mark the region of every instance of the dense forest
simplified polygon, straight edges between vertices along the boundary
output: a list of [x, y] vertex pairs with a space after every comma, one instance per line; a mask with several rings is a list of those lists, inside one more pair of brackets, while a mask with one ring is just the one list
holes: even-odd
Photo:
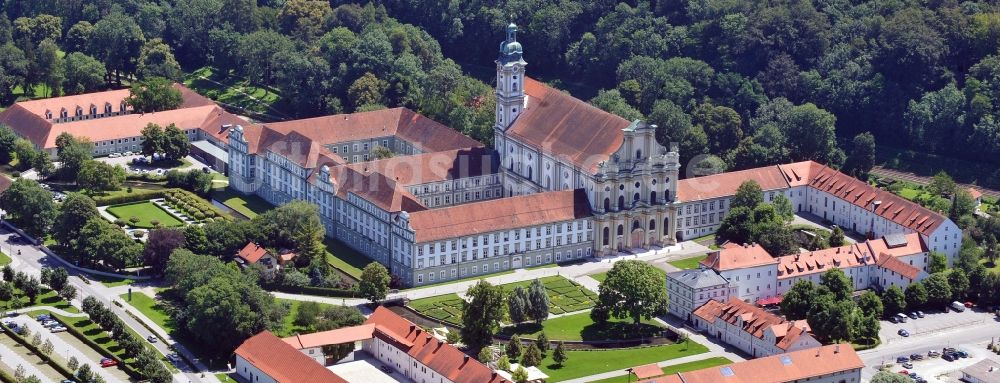
[[492, 66], [506, 23], [518, 23], [530, 74], [626, 118], [643, 118], [659, 127], [659, 140], [680, 142], [684, 161], [703, 153], [719, 156], [710, 164], [734, 170], [792, 160], [816, 159], [861, 175], [871, 165], [874, 141], [922, 152], [996, 164], [1000, 149], [1000, 7], [992, 2], [912, 1], [747, 1], [727, 0], [589, 1], [567, 0], [458, 1], [393, 0], [364, 4], [335, 0], [17, 0], [4, 2], [0, 28], [0, 97], [11, 103], [17, 90], [44, 83], [47, 95], [97, 90], [154, 75], [176, 79], [186, 71], [208, 66], [280, 93], [282, 115], [300, 117], [399, 106], [412, 108], [489, 144], [493, 117]]

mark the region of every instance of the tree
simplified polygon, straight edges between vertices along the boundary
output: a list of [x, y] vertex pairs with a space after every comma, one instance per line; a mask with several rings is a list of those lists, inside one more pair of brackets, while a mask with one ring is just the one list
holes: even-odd
[[52, 290], [59, 291], [64, 287], [68, 285], [68, 279], [69, 275], [66, 269], [62, 267], [56, 267], [48, 270], [52, 270], [49, 274], [48, 281], [43, 282], [48, 285]]
[[970, 215], [975, 213], [976, 203], [967, 189], [960, 188], [956, 188], [954, 193], [953, 193], [951, 206], [949, 210], [949, 217], [957, 222], [962, 216]]
[[68, 94], [79, 94], [96, 91], [102, 88], [105, 84], [104, 77], [107, 71], [103, 63], [95, 58], [80, 52], [74, 52], [67, 54], [64, 60], [65, 71], [65, 78], [63, 84], [64, 91]]
[[164, 129], [163, 154], [169, 159], [177, 160], [187, 156], [190, 152], [189, 140], [187, 134], [175, 125], [172, 123]]
[[32, 168], [32, 163], [36, 161], [35, 157], [39, 155], [31, 142], [22, 138], [17, 138], [14, 143], [14, 148], [13, 152], [18, 160], [18, 163], [16, 169], [21, 170], [26, 170]]
[[[605, 111], [619, 116], [628, 120], [641, 119], [642, 113], [630, 105], [622, 96], [618, 89], [612, 89], [610, 90], [600, 90], [597, 95], [589, 101], [590, 104]], [[690, 119], [688, 123], [690, 126]]]
[[91, 370], [90, 364], [84, 364], [77, 370], [76, 375], [79, 380], [83, 382], [89, 382], [93, 380], [94, 374]]
[[25, 296], [29, 298], [29, 304], [35, 304], [36, 300], [38, 296], [41, 292], [41, 287], [40, 283], [38, 279], [32, 276], [27, 280], [21, 288]]
[[15, 295], [15, 291], [13, 286], [11, 282], [5, 282], [0, 283], [0, 300], [6, 301], [10, 301]]
[[525, 350], [521, 360], [521, 365], [530, 367], [538, 365], [541, 361], [543, 357], [541, 352], [535, 343], [529, 343]]
[[144, 80], [133, 83], [130, 89], [130, 94], [125, 100], [128, 105], [132, 107], [133, 111], [139, 113], [147, 113], [175, 109], [180, 106], [183, 100], [180, 91], [173, 86], [170, 80], [160, 77], [151, 77]]
[[549, 300], [548, 295], [544, 286], [539, 279], [532, 280], [532, 282], [528, 290], [528, 298], [529, 304], [527, 308], [529, 316], [538, 323], [539, 323], [548, 318], [549, 312]]
[[522, 286], [516, 286], [509, 295], [508, 300], [508, 311], [511, 322], [515, 323], [520, 323], [526, 321], [528, 317], [529, 307], [530, 303], [527, 290]]
[[742, 123], [740, 115], [733, 109], [723, 106], [717, 106], [710, 103], [702, 103], [695, 108], [692, 112], [692, 123], [701, 127], [709, 138], [710, 153], [724, 153], [736, 147], [742, 138], [744, 134], [741, 128]]
[[504, 371], [510, 371], [511, 366], [510, 359], [507, 355], [501, 355], [497, 363], [498, 369]]
[[519, 336], [515, 334], [509, 339], [506, 349], [506, 355], [512, 360], [519, 360], [521, 356], [522, 352], [522, 344]]
[[87, 161], [92, 160], [94, 148], [94, 144], [88, 138], [75, 137], [64, 131], [56, 138], [57, 154], [60, 163], [59, 174], [62, 179], [71, 182], [76, 182], [82, 170], [83, 166]]
[[299, 326], [308, 327], [306, 328], [313, 326], [318, 320], [321, 310], [321, 308], [319, 304], [315, 302], [301, 302], [298, 307], [295, 314], [294, 324]]
[[515, 383], [523, 383], [527, 382], [528, 378], [528, 373], [523, 364], [518, 366], [518, 368], [513, 372], [511, 376]]
[[161, 39], [158, 38], [147, 41], [140, 50], [137, 65], [137, 74], [140, 79], [156, 77], [164, 78], [176, 81], [180, 79], [182, 72], [180, 66], [174, 57], [170, 46]]
[[783, 297], [780, 307], [782, 314], [786, 316], [789, 320], [798, 320], [807, 318], [807, 316], [812, 304], [812, 300], [815, 293], [815, 286], [812, 281], [803, 279], [796, 282]]
[[78, 245], [84, 250], [78, 261], [83, 265], [91, 265], [102, 264], [106, 267], [117, 270], [127, 267], [137, 266], [141, 263], [142, 245], [133, 240], [130, 236], [115, 225], [101, 218], [93, 218], [82, 227], [80, 232], [82, 240]]
[[184, 232], [178, 229], [156, 229], [149, 231], [143, 252], [144, 265], [151, 267], [154, 273], [160, 275], [164, 272], [170, 256], [175, 250], [186, 246], [185, 237]]
[[100, 216], [95, 203], [93, 199], [81, 193], [69, 193], [62, 203], [58, 213], [52, 225], [52, 234], [54, 239], [59, 243], [73, 250], [73, 252], [78, 252], [77, 242], [79, 237], [79, 229], [89, 220]]
[[385, 298], [389, 287], [390, 277], [386, 268], [377, 262], [373, 262], [366, 265], [362, 272], [361, 278], [358, 284], [358, 290], [361, 295], [373, 303], [377, 303]]
[[82, 187], [92, 191], [113, 191], [121, 188], [126, 178], [126, 171], [121, 165], [112, 165], [101, 161], [89, 160], [83, 163], [78, 176], [78, 184]]
[[961, 269], [956, 268], [947, 272], [947, 281], [952, 291], [952, 300], [964, 301], [970, 288], [970, 281], [965, 272]]
[[26, 371], [22, 364], [18, 364], [15, 370], [14, 375], [15, 381], [20, 382], [25, 378]]
[[858, 307], [864, 315], [876, 318], [882, 318], [884, 313], [884, 308], [883, 303], [879, 296], [869, 289], [860, 295], [857, 302]]
[[928, 298], [928, 293], [922, 282], [915, 282], [906, 287], [905, 293], [905, 298], [907, 305], [907, 309], [912, 310], [916, 310], [922, 308], [927, 304]]
[[895, 373], [888, 371], [878, 371], [872, 378], [871, 383], [908, 383], [911, 381], [908, 377], [901, 374]]
[[869, 132], [863, 132], [858, 134], [853, 138], [851, 150], [847, 157], [844, 168], [845, 172], [853, 177], [864, 180], [868, 178], [868, 174], [874, 166], [875, 162], [875, 137]]
[[821, 275], [821, 285], [827, 287], [837, 301], [841, 301], [849, 299], [854, 290], [853, 283], [851, 279], [840, 269], [832, 269], [825, 272]]
[[283, 32], [304, 42], [309, 42], [313, 41], [324, 33], [325, 27], [327, 20], [333, 12], [330, 3], [321, 1], [301, 0], [289, 0], [284, 5], [278, 15], [278, 23]]
[[789, 223], [794, 219], [794, 210], [792, 206], [791, 202], [784, 194], [778, 193], [780, 194], [775, 195], [772, 201], [772, 204], [779, 216], [784, 222]]
[[478, 360], [485, 365], [488, 365], [493, 362], [491, 348], [485, 347], [480, 350], [477, 359]]
[[79, 366], [79, 361], [74, 357], [76, 356], [70, 356], [67, 362], [67, 366], [71, 372], [75, 372]]
[[737, 190], [730, 203], [730, 210], [742, 207], [752, 210], [764, 202], [763, 196], [763, 192], [760, 186], [756, 181], [749, 180], [742, 183]]
[[61, 94], [63, 82], [65, 79], [65, 69], [63, 59], [60, 55], [59, 48], [54, 41], [47, 39], [39, 43], [36, 59], [36, 64], [43, 75], [42, 82], [47, 87], [47, 95], [51, 96]]
[[109, 82], [113, 73], [117, 83], [121, 85], [121, 75], [134, 73], [136, 68], [136, 62], [145, 38], [140, 28], [131, 17], [119, 12], [114, 12], [102, 18], [95, 25], [89, 41], [87, 53], [103, 62], [108, 71]]
[[52, 352], [54, 348], [54, 346], [51, 340], [50, 339], [46, 339], [40, 348], [41, 352], [46, 355], [51, 355]]
[[927, 191], [935, 195], [940, 196], [951, 195], [957, 187], [955, 181], [945, 171], [940, 171], [933, 176], [930, 183], [927, 186]]
[[94, 29], [93, 24], [86, 20], [82, 20], [73, 25], [67, 32], [64, 41], [68, 51], [79, 52], [86, 50], [89, 41]]
[[947, 268], [947, 257], [942, 253], [934, 251], [930, 252], [930, 256], [928, 264], [928, 273], [932, 274], [937, 273], [944, 272]]
[[549, 341], [547, 337], [544, 332], [541, 332], [537, 338], [535, 343], [537, 347], [540, 351], [542, 356], [544, 357], [549, 349]]
[[388, 83], [369, 72], [354, 81], [348, 89], [348, 98], [352, 103], [356, 109], [368, 105], [380, 105], [384, 103], [383, 96], [389, 85]]
[[952, 300], [953, 293], [950, 285], [949, 285], [947, 276], [943, 272], [932, 274], [922, 282], [927, 291], [927, 304], [939, 307], [947, 306]]
[[830, 247], [840, 247], [845, 245], [846, 243], [844, 231], [838, 226], [834, 226], [831, 233], [828, 241]]
[[242, 71], [249, 79], [251, 83], [259, 85], [272, 84], [275, 76], [276, 60], [281, 53], [294, 51], [294, 43], [286, 36], [271, 30], [260, 30], [242, 36], [239, 40], [236, 52]]
[[0, 73], [0, 97], [5, 102], [14, 102], [13, 92], [14, 87], [25, 84], [27, 80], [29, 68], [32, 64], [28, 59], [23, 51], [10, 42], [0, 45], [0, 66], [3, 70]]
[[462, 313], [463, 327], [461, 331], [461, 336], [463, 343], [473, 350], [478, 350], [489, 343], [499, 329], [499, 324], [502, 320], [506, 311], [505, 306], [504, 292], [501, 287], [492, 285], [481, 279], [477, 284], [469, 289], [466, 295], [470, 300], [464, 303]]
[[65, 284], [62, 288], [58, 290], [59, 296], [67, 301], [71, 301], [77, 298], [77, 289], [73, 285]]
[[603, 310], [618, 318], [632, 318], [633, 324], [638, 325], [642, 319], [648, 319], [666, 312], [667, 298], [664, 275], [652, 266], [646, 263], [634, 260], [626, 260], [615, 263], [612, 269], [608, 272], [607, 277], [599, 286], [599, 296], [596, 309]]
[[13, 158], [12, 154], [14, 153], [15, 143], [19, 137], [11, 128], [5, 125], [0, 125], [0, 164], [7, 164], [11, 162]]
[[565, 349], [563, 342], [559, 341], [554, 351], [553, 355], [553, 359], [557, 365], [561, 366], [568, 360], [568, 356]]
[[8, 214], [6, 218], [25, 231], [28, 235], [39, 238], [45, 235], [54, 221], [56, 214], [56, 208], [48, 191], [42, 188], [35, 181], [23, 178], [17, 178], [7, 190], [0, 195], [0, 209], [5, 210]]

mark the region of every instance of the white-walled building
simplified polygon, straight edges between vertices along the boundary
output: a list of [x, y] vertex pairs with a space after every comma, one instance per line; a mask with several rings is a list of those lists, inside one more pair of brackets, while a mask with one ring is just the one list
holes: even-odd
[[235, 370], [238, 375], [247, 382], [259, 383], [350, 383], [328, 370], [321, 364], [310, 358], [270, 332], [265, 330], [243, 342], [235, 351]]
[[722, 301], [712, 299], [696, 309], [692, 316], [695, 328], [709, 336], [736, 347], [754, 357], [773, 355], [822, 346], [810, 333], [810, 328], [806, 320], [787, 321], [756, 306], [731, 296], [728, 300]]
[[697, 308], [702, 306], [710, 300], [727, 301], [730, 295], [734, 295], [737, 288], [713, 269], [702, 266], [696, 269], [691, 269], [668, 273], [666, 277], [666, 285], [669, 299], [668, 312], [687, 321], [692, 321], [691, 313]]

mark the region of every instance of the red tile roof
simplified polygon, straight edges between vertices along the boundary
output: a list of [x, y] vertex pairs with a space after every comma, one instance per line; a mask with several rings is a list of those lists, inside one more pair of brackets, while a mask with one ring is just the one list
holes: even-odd
[[904, 262], [898, 258], [887, 254], [879, 254], [879, 266], [886, 269], [894, 272], [912, 281], [918, 277], [921, 270]]
[[392, 158], [367, 162], [352, 163], [347, 166], [359, 172], [373, 171], [379, 173], [401, 185], [406, 186], [494, 174], [498, 172], [499, 161], [493, 149], [477, 147], [405, 156], [397, 156]]
[[975, 188], [970, 186], [967, 190], [970, 195], [973, 199], [977, 199], [981, 198], [983, 194]]
[[865, 365], [850, 344], [844, 343], [813, 348], [748, 360], [747, 361], [665, 376], [643, 383], [783, 383], [808, 380], [839, 373], [863, 369]]
[[376, 324], [364, 324], [362, 325], [347, 327], [331, 330], [308, 334], [299, 334], [281, 339], [286, 343], [300, 350], [302, 349], [341, 344], [354, 342], [373, 338]]
[[249, 264], [255, 264], [268, 253], [267, 249], [253, 242], [249, 242], [245, 247], [240, 250], [237, 254], [238, 257], [244, 260]]
[[636, 377], [637, 379], [641, 380], [663, 375], [663, 371], [657, 363], [653, 363], [645, 365], [639, 366], [632, 368], [632, 372]]
[[[948, 218], [905, 199], [890, 192], [878, 189], [865, 182], [856, 179], [833, 169], [811, 161], [806, 162], [780, 166], [789, 182], [802, 183], [818, 190], [826, 192], [839, 198], [869, 211], [873, 210], [873, 202], [881, 202], [874, 212], [880, 216], [924, 235], [928, 236]], [[803, 169], [808, 169], [808, 175], [801, 175]]]
[[843, 246], [778, 257], [779, 262], [777, 279], [784, 279], [817, 273], [821, 273], [834, 268], [839, 269], [876, 264], [875, 253], [871, 252], [868, 246], [864, 244], [852, 244]]
[[786, 349], [790, 346], [803, 334], [807, 334], [810, 328], [807, 322], [803, 320], [789, 322], [780, 317], [765, 311], [761, 308], [745, 302], [735, 297], [730, 297], [727, 302], [722, 303], [713, 299], [694, 310], [692, 314], [710, 323], [714, 323], [716, 319], [725, 321], [735, 326], [740, 326], [743, 331], [759, 339], [764, 339], [765, 330], [771, 329], [777, 339], [776, 346], [782, 349]]
[[348, 383], [346, 381], [276, 336], [266, 330], [243, 342], [235, 351], [236, 355], [246, 360], [279, 383]]
[[624, 140], [623, 130], [632, 124], [627, 120], [605, 111], [533, 79], [526, 77], [524, 88], [526, 95], [524, 109], [508, 129], [507, 134], [523, 143], [550, 153], [557, 153], [573, 164], [586, 171], [593, 172], [599, 163], [607, 160], [622, 144]]
[[[366, 172], [358, 171], [347, 165], [338, 165], [330, 168], [330, 177], [336, 188], [336, 195], [342, 199], [346, 199], [349, 192], [361, 197], [388, 212], [397, 212], [401, 211], [414, 212], [426, 210], [427, 208], [421, 204], [417, 198], [395, 181], [379, 173], [370, 171]], [[314, 175], [319, 173], [314, 171]]]
[[294, 131], [322, 145], [392, 136], [404, 139], [422, 152], [429, 152], [449, 150], [480, 146], [480, 143], [446, 126], [406, 108], [399, 107], [374, 111], [335, 115], [266, 124], [266, 126], [280, 133], [287, 134]]
[[534, 225], [540, 225], [584, 218], [591, 215], [590, 205], [585, 192], [581, 189], [538, 193], [422, 211], [410, 214], [410, 226], [416, 233], [415, 242], [420, 243], [510, 229]]
[[463, 353], [456, 348], [435, 338], [431, 334], [388, 309], [380, 306], [375, 311], [364, 323], [376, 325], [375, 335], [387, 341], [396, 343], [405, 352], [411, 357], [430, 368], [449, 381], [456, 383], [511, 383], [475, 359]]
[[777, 167], [772, 166], [717, 174], [679, 180], [677, 187], [677, 198], [683, 202], [704, 200], [736, 195], [737, 190], [742, 183], [749, 180], [757, 181], [763, 191], [786, 189], [788, 185], [783, 174]]
[[721, 249], [712, 252], [700, 263], [703, 265], [714, 270], [721, 271], [746, 268], [778, 263], [777, 259], [773, 258], [765, 249], [758, 244], [743, 245], [732, 243], [725, 243]]

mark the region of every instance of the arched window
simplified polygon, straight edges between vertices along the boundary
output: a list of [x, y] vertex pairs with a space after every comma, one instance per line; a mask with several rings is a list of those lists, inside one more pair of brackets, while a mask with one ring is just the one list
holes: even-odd
[[668, 235], [669, 223], [669, 218], [664, 218], [663, 229], [663, 235], [666, 236]]
[[607, 246], [608, 244], [609, 246], [610, 229], [608, 227], [604, 227], [603, 230], [603, 245]]
[[640, 224], [638, 220], [634, 220], [633, 223], [632, 228], [633, 232], [635, 230], [641, 229], [641, 228]]
[[545, 185], [546, 188], [549, 188], [551, 184], [550, 176], [546, 176], [546, 180]]
[[610, 211], [610, 199], [606, 197], [604, 200], [604, 210], [605, 212]]
[[642, 158], [642, 153], [641, 149], [636, 151], [636, 158], [637, 160]]
[[633, 196], [633, 202], [638, 202], [640, 199], [640, 195], [637, 191]]
[[664, 194], [665, 192], [664, 198], [665, 202], [669, 201], [671, 200], [670, 195], [670, 190], [665, 190]]
[[527, 177], [529, 180], [532, 179], [533, 179], [532, 174], [532, 167], [530, 166], [528, 166]]
[[625, 208], [625, 201], [624, 196], [619, 196], [618, 201], [618, 209], [621, 210]]
[[619, 224], [617, 230], [617, 235], [621, 236], [624, 234], [624, 230], [623, 225]]
[[651, 191], [650, 194], [650, 202], [651, 204], [655, 204], [657, 201], [656, 196], [657, 198], [656, 191]]
[[655, 219], [651, 219], [649, 222], [648, 230], [652, 231], [655, 230]]
[[509, 170], [512, 171], [513, 171], [513, 159], [509, 159]]

